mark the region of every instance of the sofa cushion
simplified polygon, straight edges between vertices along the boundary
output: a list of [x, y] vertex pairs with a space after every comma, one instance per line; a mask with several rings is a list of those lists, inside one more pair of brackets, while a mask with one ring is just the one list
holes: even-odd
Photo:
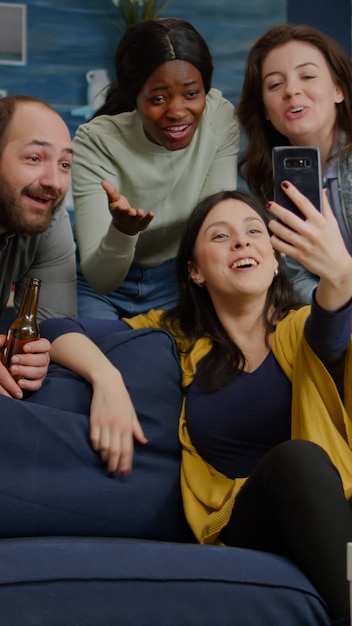
[[314, 588], [296, 567], [281, 557], [244, 549], [120, 539], [37, 538], [33, 539], [1, 540], [0, 545], [0, 626], [78, 626], [109, 626], [113, 624], [124, 626], [238, 626], [329, 626], [330, 622], [321, 599]]
[[42, 389], [28, 397], [25, 402], [0, 396], [0, 465], [2, 477], [0, 492], [0, 536], [57, 535], [88, 535], [150, 538], [179, 541], [193, 539], [184, 518], [179, 484], [180, 448], [178, 437], [178, 423], [182, 400], [181, 371], [173, 339], [166, 331], [150, 329], [134, 330], [128, 329], [103, 338], [99, 344], [108, 357], [121, 370], [149, 444], [143, 446], [136, 443], [133, 470], [127, 478], [108, 476], [98, 454], [92, 450], [89, 439], [89, 409], [91, 397], [90, 385], [67, 369], [53, 365]]

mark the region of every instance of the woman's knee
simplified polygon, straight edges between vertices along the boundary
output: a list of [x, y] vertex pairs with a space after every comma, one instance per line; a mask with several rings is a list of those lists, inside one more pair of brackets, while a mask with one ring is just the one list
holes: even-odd
[[293, 466], [298, 465], [298, 467], [302, 467], [302, 463], [326, 463], [332, 465], [330, 458], [323, 448], [313, 442], [305, 440], [297, 440], [293, 439], [281, 443], [274, 447], [267, 455], [271, 463], [276, 463], [279, 467], [282, 462], [286, 467], [289, 463]]
[[310, 480], [321, 482], [329, 477], [341, 484], [341, 479], [337, 470], [331, 461], [325, 450], [320, 446], [312, 442], [304, 440], [289, 440], [274, 447], [264, 458], [257, 468], [262, 473], [267, 477], [275, 478], [275, 481], [282, 480], [286, 485], [292, 481], [297, 484], [301, 482], [307, 484]]

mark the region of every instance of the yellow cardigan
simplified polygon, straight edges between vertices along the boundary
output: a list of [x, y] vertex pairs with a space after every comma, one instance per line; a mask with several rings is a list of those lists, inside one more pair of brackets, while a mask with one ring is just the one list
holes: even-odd
[[[350, 341], [346, 359], [344, 397], [343, 405], [334, 382], [327, 370], [309, 346], [304, 335], [304, 323], [311, 309], [308, 305], [296, 311], [292, 311], [278, 324], [271, 340], [272, 352], [288, 378], [292, 383], [292, 411], [291, 434], [292, 439], [302, 439], [314, 442], [326, 450], [341, 476], [346, 497], [352, 498], [352, 345]], [[219, 534], [230, 518], [235, 498], [247, 478], [229, 479], [201, 458], [192, 444], [188, 433], [183, 405], [179, 428], [179, 436], [182, 447], [181, 484], [184, 507], [187, 519], [198, 541], [208, 544], [217, 542]], [[189, 354], [182, 352], [186, 346], [178, 342], [182, 371], [184, 389], [191, 383], [195, 374], [197, 364], [211, 348], [211, 340], [206, 337], [199, 340]], [[162, 311], [152, 311], [145, 316], [141, 315], [123, 320], [133, 328], [150, 327], [157, 328], [161, 326]]]

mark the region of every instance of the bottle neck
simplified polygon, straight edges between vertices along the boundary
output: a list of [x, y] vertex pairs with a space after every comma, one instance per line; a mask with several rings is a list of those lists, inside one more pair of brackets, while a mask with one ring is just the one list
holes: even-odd
[[19, 312], [19, 317], [36, 317], [38, 305], [40, 284], [41, 283], [40, 279], [34, 278], [29, 278], [27, 282], [26, 288], [21, 304]]

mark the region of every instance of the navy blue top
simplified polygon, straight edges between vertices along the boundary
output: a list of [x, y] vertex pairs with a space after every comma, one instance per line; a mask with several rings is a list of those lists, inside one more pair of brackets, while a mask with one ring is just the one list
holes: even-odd
[[[262, 363], [253, 373], [242, 372], [235, 380], [219, 391], [206, 393], [200, 387], [198, 383], [201, 372], [201, 366], [187, 392], [186, 407], [187, 426], [192, 442], [201, 456], [219, 471], [231, 478], [248, 476], [266, 452], [280, 442], [290, 439], [292, 387], [271, 351]], [[350, 338], [351, 303], [336, 313], [330, 313], [320, 308], [313, 299], [311, 314], [307, 319], [305, 330], [307, 340], [311, 347], [331, 373], [339, 389], [343, 390], [343, 376], [344, 354]]]
[[[290, 438], [291, 422], [291, 385], [271, 352], [254, 372], [243, 372], [232, 382], [220, 390], [207, 393], [199, 387], [202, 363], [198, 365], [196, 376], [187, 391], [186, 404], [186, 416], [188, 429], [192, 442], [201, 456], [219, 471], [231, 478], [249, 475], [262, 456], [275, 445]], [[334, 313], [327, 312], [319, 307], [313, 298], [311, 313], [307, 320], [305, 330], [306, 337], [311, 347], [329, 370], [339, 389], [343, 390], [343, 370], [345, 351], [349, 342], [352, 308], [352, 301], [339, 311]], [[47, 320], [41, 323], [41, 335], [52, 341], [60, 335], [70, 332], [80, 332], [87, 335], [95, 342], [104, 335], [130, 328], [123, 321], [65, 318]]]
[[261, 457], [275, 445], [290, 438], [291, 412], [291, 384], [270, 352], [262, 364], [252, 373], [243, 372], [232, 382], [220, 390], [206, 393], [198, 384], [201, 366], [187, 391], [186, 404], [186, 416], [189, 435], [199, 454], [215, 468], [231, 478], [248, 476]]

